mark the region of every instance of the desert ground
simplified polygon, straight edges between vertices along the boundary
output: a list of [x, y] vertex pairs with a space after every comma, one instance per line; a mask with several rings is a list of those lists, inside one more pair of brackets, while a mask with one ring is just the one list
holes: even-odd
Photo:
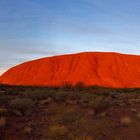
[[132, 89], [119, 89], [99, 87], [94, 86], [92, 87], [82, 87], [82, 85], [77, 85], [73, 87], [66, 85], [60, 88], [58, 87], [24, 87], [1, 85], [0, 88], [0, 139], [3, 140], [140, 140], [140, 89], [130, 88]]

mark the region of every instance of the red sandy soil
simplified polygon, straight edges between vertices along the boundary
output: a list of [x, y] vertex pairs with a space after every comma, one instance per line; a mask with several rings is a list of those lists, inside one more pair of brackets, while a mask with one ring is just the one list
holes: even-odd
[[14, 67], [9, 70], [0, 77], [0, 83], [4, 84], [15, 85], [30, 85], [53, 86], [60, 86], [66, 84], [64, 83], [69, 83], [73, 85], [74, 85], [79, 82], [82, 82], [86, 85], [95, 85], [107, 87], [113, 87], [117, 88], [121, 87], [125, 88], [136, 87], [140, 87], [140, 56], [132, 55], [128, 55], [116, 53], [94, 52], [88, 52], [84, 53], [74, 54], [58, 56], [44, 58], [24, 63]]

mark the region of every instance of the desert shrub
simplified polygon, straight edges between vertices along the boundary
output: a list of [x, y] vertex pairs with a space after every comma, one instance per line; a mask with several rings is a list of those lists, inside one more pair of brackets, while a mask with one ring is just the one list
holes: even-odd
[[127, 93], [132, 92], [139, 93], [140, 89], [136, 88], [121, 88], [117, 90], [121, 93]]
[[86, 114], [77, 108], [67, 108], [67, 109], [62, 111], [60, 107], [59, 108], [58, 110], [57, 108], [57, 112], [55, 112], [53, 116], [51, 118], [50, 122], [52, 122], [54, 124], [64, 124], [68, 126], [70, 126], [71, 130], [71, 132], [73, 135], [74, 136], [81, 136], [82, 133], [82, 136], [87, 135], [91, 133], [92, 133], [93, 130], [92, 127], [93, 126], [92, 121], [93, 120], [92, 116], [90, 117]]
[[78, 92], [74, 93], [76, 92], [71, 92], [70, 94], [69, 92], [68, 98], [71, 100], [79, 100], [81, 98], [81, 94]]
[[93, 89], [93, 91], [91, 91], [95, 94], [100, 95], [108, 95], [110, 91], [108, 89], [100, 87]]
[[69, 90], [73, 88], [72, 84], [69, 82], [64, 82], [61, 88], [64, 90]]
[[80, 81], [76, 83], [74, 87], [76, 89], [74, 90], [81, 91], [85, 86], [86, 85], [82, 82]]
[[88, 106], [93, 108], [96, 112], [101, 110], [104, 109], [105, 109], [111, 105], [111, 103], [112, 103], [110, 98], [101, 96], [98, 96], [92, 100], [88, 103]]
[[79, 101], [82, 107], [88, 107], [89, 103], [90, 102], [94, 100], [96, 95], [87, 93], [83, 94], [82, 93]]
[[89, 103], [92, 99], [93, 101], [96, 95], [87, 93], [83, 94], [81, 94], [81, 101], [85, 103]]
[[66, 139], [68, 131], [69, 130], [65, 127], [67, 126], [61, 125], [55, 124], [57, 125], [54, 125], [50, 126], [48, 130], [48, 134], [49, 138], [50, 138], [54, 140], [58, 140], [63, 139], [61, 140]]
[[44, 90], [40, 91], [36, 90], [38, 91], [32, 91], [25, 94], [29, 96], [27, 97], [29, 97], [34, 100], [42, 100], [46, 98], [51, 98], [58, 101], [65, 101], [68, 96], [67, 90], [66, 92], [65, 90], [61, 88], [58, 90]]
[[108, 117], [106, 116], [101, 118], [99, 117], [98, 119], [98, 117], [93, 120], [92, 124], [93, 126], [92, 130], [94, 135], [97, 140], [99, 139], [100, 140], [108, 139], [109, 140], [116, 140], [114, 139], [120, 135], [120, 132], [118, 127], [116, 127], [116, 126], [114, 122], [115, 121], [113, 121]]
[[66, 124], [70, 124], [74, 122], [80, 118], [82, 116], [83, 116], [82, 112], [79, 112], [81, 111], [75, 108], [66, 108], [65, 110], [61, 108], [63, 107], [56, 107], [52, 110], [54, 110], [54, 115], [52, 116], [50, 121], [56, 123]]
[[18, 116], [27, 115], [31, 113], [31, 110], [34, 104], [34, 103], [31, 99], [27, 98], [19, 98], [11, 100], [10, 104], [13, 109], [12, 108], [12, 113], [16, 114]]
[[20, 108], [18, 109], [23, 108], [28, 108], [32, 106], [33, 106], [33, 101], [31, 99], [27, 98], [18, 98], [11, 100], [10, 104], [12, 104], [10, 105], [16, 108]]
[[70, 110], [65, 112], [64, 113], [59, 116], [58, 115], [58, 120], [59, 122], [68, 123], [72, 123], [78, 120], [79, 120], [79, 117], [80, 119], [83, 114], [79, 111], [77, 110]]
[[42, 93], [35, 92], [31, 92], [27, 94], [26, 92], [26, 96], [27, 96], [33, 100], [40, 100], [46, 98], [46, 95]]
[[21, 110], [13, 109], [12, 112], [14, 115], [21, 117], [23, 116], [23, 111]]
[[0, 90], [5, 90], [5, 85], [1, 84], [0, 85]]
[[72, 123], [73, 125], [72, 124], [73, 134], [76, 136], [83, 136], [93, 134], [93, 124], [94, 126], [92, 118], [88, 117], [84, 115], [82, 116], [81, 116]]
[[43, 90], [39, 90], [37, 89], [35, 90], [28, 90], [22, 93], [24, 96], [27, 96], [33, 100], [38, 100], [43, 99], [47, 97], [48, 97], [47, 92]]
[[60, 91], [57, 92], [56, 90], [55, 92], [51, 92], [47, 93], [49, 95], [47, 96], [55, 100], [60, 100], [60, 95], [59, 97]]
[[[71, 125], [72, 126], [71, 130], [72, 130], [71, 132], [75, 138], [82, 140], [84, 140], [85, 136], [89, 136], [90, 138], [97, 139], [105, 139], [104, 134], [109, 135], [109, 139], [113, 139], [115, 137], [119, 135], [119, 131], [116, 129], [114, 129], [115, 127], [114, 123], [108, 118], [107, 117], [101, 118], [96, 118], [98, 119], [88, 116], [85, 115], [81, 116], [78, 120], [74, 121]], [[111, 136], [110, 134], [111, 132]]]
[[124, 116], [120, 118], [120, 122], [122, 126], [129, 126], [132, 122], [131, 118], [128, 116]]
[[119, 105], [126, 105], [130, 103], [130, 99], [132, 99], [134, 98], [129, 96], [132, 96], [128, 93], [120, 93], [122, 94], [118, 94], [117, 97], [117, 101]]
[[66, 101], [68, 97], [68, 93], [62, 90], [62, 92], [60, 89], [58, 93], [57, 94], [56, 92], [57, 96], [56, 100], [61, 101]]
[[1, 96], [0, 97], [0, 104], [2, 105], [10, 103], [8, 102], [6, 102], [12, 99], [13, 98], [9, 95], [3, 95]]
[[12, 95], [19, 94], [19, 91], [15, 90], [12, 89], [12, 90], [7, 91], [6, 94], [11, 94]]

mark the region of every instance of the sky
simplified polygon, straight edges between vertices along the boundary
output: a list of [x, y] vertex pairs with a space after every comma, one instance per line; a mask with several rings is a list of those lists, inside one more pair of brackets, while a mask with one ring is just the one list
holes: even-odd
[[133, 54], [140, 54], [140, 0], [0, 0], [0, 74], [1, 74], [11, 67], [26, 61], [49, 56], [65, 54], [70, 53], [76, 53], [86, 51], [98, 51], [117, 52]]

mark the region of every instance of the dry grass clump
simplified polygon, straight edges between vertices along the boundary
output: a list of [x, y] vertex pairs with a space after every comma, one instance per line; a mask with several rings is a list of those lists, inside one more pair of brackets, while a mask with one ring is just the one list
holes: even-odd
[[31, 99], [27, 98], [18, 98], [11, 100], [10, 105], [11, 103], [11, 107], [12, 106], [19, 109], [22, 109], [25, 108], [23, 109], [28, 108], [32, 106], [33, 106], [33, 101]]
[[122, 126], [129, 126], [132, 122], [131, 118], [128, 116], [123, 116], [122, 118], [121, 116], [120, 122]]
[[137, 115], [138, 119], [140, 119], [140, 113], [139, 111]]
[[38, 102], [42, 105], [51, 104], [53, 101], [54, 100], [50, 97], [46, 98], [48, 99], [43, 99]]
[[72, 136], [74, 137], [71, 137], [71, 140], [98, 140], [94, 138], [96, 137], [88, 135], [87, 135], [85, 136], [83, 136], [79, 137], [81, 136], [77, 137]]
[[66, 126], [57, 124], [55, 125], [50, 126], [48, 132], [49, 138], [53, 139], [54, 140], [58, 140], [66, 138], [66, 136], [68, 132], [68, 130]]
[[16, 99], [12, 99], [10, 103], [10, 105], [12, 109], [12, 111], [15, 115], [20, 116], [30, 114], [32, 109], [34, 105], [34, 101], [33, 103], [32, 99], [28, 98], [14, 98]]
[[24, 129], [24, 134], [29, 135], [31, 134], [32, 130], [33, 129], [29, 126], [25, 126]]
[[92, 100], [90, 100], [90, 103], [89, 101], [88, 106], [92, 108], [97, 112], [103, 110], [101, 109], [105, 109], [110, 106], [112, 102], [110, 98], [99, 96], [98, 96]]

